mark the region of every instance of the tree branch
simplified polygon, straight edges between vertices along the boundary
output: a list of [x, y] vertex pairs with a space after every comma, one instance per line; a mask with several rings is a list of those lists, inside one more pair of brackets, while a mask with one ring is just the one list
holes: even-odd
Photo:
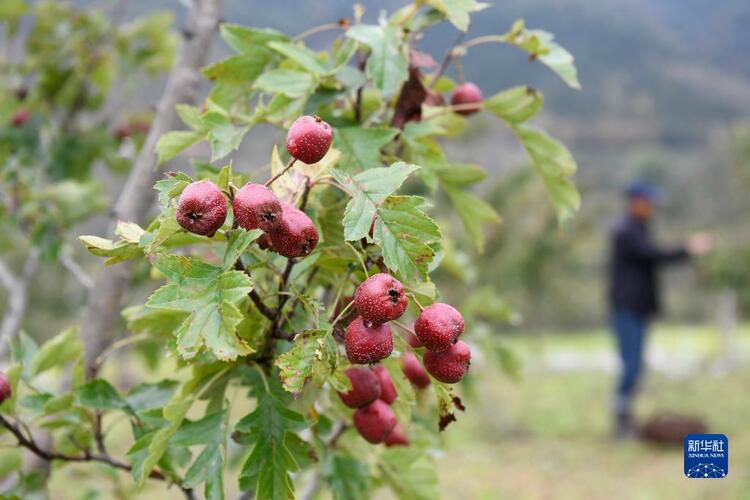
[[[47, 461], [57, 460], [69, 462], [98, 462], [103, 463], [117, 469], [123, 470], [128, 472], [132, 470], [132, 466], [113, 458], [105, 453], [95, 455], [85, 450], [83, 455], [68, 455], [44, 449], [37, 444], [30, 432], [26, 437], [19, 428], [0, 414], [0, 424], [8, 430], [16, 439], [19, 445], [27, 449], [40, 458]], [[154, 479], [170, 482], [174, 480], [167, 476], [158, 469], [153, 469], [148, 477]], [[194, 499], [194, 494], [192, 489], [183, 487], [178, 485], [188, 499]]]
[[[220, 17], [221, 0], [193, 0], [191, 4], [185, 31], [191, 34], [184, 39], [158, 106], [157, 113], [146, 139], [114, 208], [111, 222], [113, 227], [118, 219], [140, 223], [144, 221], [155, 199], [155, 192], [152, 188], [159, 175], [155, 147], [160, 136], [166, 132], [178, 128], [181, 122], [176, 112], [177, 104], [194, 102], [198, 96], [201, 80], [200, 69], [206, 64]], [[124, 263], [116, 266], [102, 266], [96, 274], [90, 296], [89, 304], [83, 316], [81, 334], [84, 344], [86, 373], [90, 377], [95, 374], [95, 361], [99, 354], [104, 351], [113, 339], [123, 295], [128, 287], [133, 271], [133, 263]]]
[[60, 254], [59, 259], [61, 263], [82, 286], [87, 289], [91, 289], [93, 285], [93, 280], [89, 274], [66, 252], [62, 251]]
[[[39, 249], [33, 246], [29, 251], [20, 276], [16, 278], [13, 278], [14, 282], [12, 286], [8, 288], [8, 300], [6, 311], [0, 324], [0, 358], [4, 356], [8, 350], [9, 339], [13, 336], [17, 334], [20, 329], [28, 304], [28, 289], [31, 281], [38, 267], [39, 259]], [[7, 267], [3, 264], [3, 271], [12, 274]]]

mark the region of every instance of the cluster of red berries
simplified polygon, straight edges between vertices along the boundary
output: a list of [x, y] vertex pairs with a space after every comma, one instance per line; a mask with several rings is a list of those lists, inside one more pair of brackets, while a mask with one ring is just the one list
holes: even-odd
[[[232, 207], [235, 223], [246, 230], [260, 229], [265, 232], [258, 243], [262, 246], [288, 258], [305, 257], [313, 251], [319, 240], [319, 235], [312, 221], [305, 213], [289, 203], [281, 201], [266, 185], [247, 183], [232, 196]], [[227, 214], [227, 202], [221, 190], [212, 181], [202, 180], [190, 184], [183, 191], [177, 203], [176, 218], [181, 227], [193, 233], [210, 237], [224, 224]], [[293, 123], [287, 135], [287, 148], [292, 157], [306, 163], [316, 163], [324, 157], [332, 142], [332, 128], [318, 117], [302, 116]]]
[[352, 389], [346, 393], [339, 392], [339, 396], [345, 405], [356, 410], [353, 417], [354, 426], [363, 438], [372, 444], [383, 443], [387, 446], [408, 445], [409, 440], [390, 406], [399, 396], [386, 368], [381, 365], [373, 367], [355, 367], [345, 370], [346, 375], [352, 383]]
[[[370, 364], [375, 363], [389, 356], [393, 350], [392, 332], [387, 322], [398, 319], [406, 310], [407, 300], [401, 283], [393, 277], [383, 272], [367, 278], [356, 290], [354, 297], [354, 305], [359, 315], [348, 326], [344, 335], [344, 344], [349, 361], [356, 364]], [[460, 312], [448, 304], [436, 303], [423, 309], [414, 324], [415, 337], [411, 343], [413, 347], [425, 347], [424, 362], [426, 370], [439, 381], [447, 383], [456, 383], [462, 379], [468, 368], [470, 360], [470, 350], [466, 344], [458, 339], [464, 329], [464, 320]], [[415, 376], [415, 385], [424, 387], [424, 378], [417, 376], [413, 362], [416, 358], [412, 353], [413, 359], [409, 357], [402, 361]]]

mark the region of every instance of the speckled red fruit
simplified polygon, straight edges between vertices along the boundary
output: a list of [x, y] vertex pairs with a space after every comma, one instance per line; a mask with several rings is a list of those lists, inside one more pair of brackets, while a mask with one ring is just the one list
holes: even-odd
[[30, 114], [28, 110], [24, 109], [20, 109], [14, 113], [11, 120], [12, 125], [16, 127], [20, 127], [24, 125], [28, 120], [30, 118]]
[[379, 399], [390, 405], [394, 402], [398, 395], [398, 394], [387, 369], [383, 365], [378, 365], [372, 368], [379, 381], [381, 389]]
[[261, 229], [267, 232], [272, 230], [280, 220], [282, 212], [282, 208], [281, 203], [276, 195], [266, 187], [259, 184], [249, 183], [244, 186], [234, 195], [232, 208], [235, 220], [239, 226], [247, 230], [257, 229]]
[[411, 383], [418, 388], [423, 389], [430, 385], [430, 379], [426, 371], [425, 371], [416, 355], [411, 352], [407, 351], [401, 357], [402, 370], [404, 374]]
[[355, 412], [353, 419], [355, 427], [363, 438], [369, 442], [375, 444], [384, 442], [394, 429], [397, 423], [395, 415], [391, 408], [381, 400], [377, 400], [367, 406], [359, 409]]
[[477, 107], [468, 107], [467, 109], [457, 110], [456, 113], [463, 115], [470, 115], [479, 111], [481, 107], [479, 104], [482, 100], [482, 95], [480, 90], [474, 83], [467, 82], [456, 87], [452, 95], [451, 104], [455, 106], [458, 105], [477, 104]]
[[446, 350], [457, 341], [464, 329], [464, 320], [460, 312], [448, 304], [440, 303], [435, 303], [425, 308], [420, 314], [414, 324], [414, 330], [420, 342], [429, 350], [438, 352]]
[[227, 204], [223, 193], [215, 184], [207, 180], [203, 180], [192, 183], [185, 188], [179, 198], [177, 205], [176, 217], [179, 224], [188, 231], [197, 234], [211, 237], [224, 223], [227, 213]]
[[368, 368], [349, 368], [343, 373], [348, 377], [352, 384], [352, 388], [349, 392], [345, 393], [340, 392], [338, 393], [343, 403], [350, 408], [360, 408], [368, 405], [377, 399], [381, 397], [381, 385], [378, 377], [375, 372]]
[[471, 355], [468, 345], [461, 341], [459, 341], [446, 351], [442, 352], [438, 352], [426, 351], [423, 358], [425, 368], [433, 377], [442, 382], [451, 384], [459, 382], [463, 377], [468, 369], [470, 363]]
[[11, 397], [11, 391], [10, 382], [6, 374], [0, 371], [0, 405], [7, 399]]
[[390, 435], [386, 438], [385, 443], [386, 447], [401, 446], [409, 446], [409, 440], [403, 428], [400, 423], [397, 423]]
[[321, 160], [329, 150], [332, 140], [333, 133], [330, 125], [318, 117], [308, 116], [302, 116], [293, 122], [288, 132], [286, 144], [289, 152], [292, 157], [308, 164], [312, 164]]
[[411, 333], [412, 332], [407, 332], [405, 336], [406, 340], [410, 347], [415, 348], [413, 349], [424, 347], [422, 343], [416, 335]]
[[407, 306], [407, 300], [401, 283], [390, 275], [383, 273], [379, 273], [370, 277], [360, 284], [355, 293], [355, 307], [365, 322], [378, 324], [399, 318], [404, 312]]
[[350, 323], [345, 332], [344, 340], [344, 344], [347, 356], [350, 361], [355, 364], [372, 364], [386, 358], [391, 354], [393, 347], [392, 334], [390, 328], [387, 324], [382, 324], [370, 327], [366, 326], [361, 317], [358, 317]]
[[274, 228], [268, 233], [271, 241], [271, 249], [279, 254], [289, 258], [302, 257], [309, 255], [315, 248], [319, 240], [319, 235], [311, 219], [302, 211], [288, 203], [282, 203], [282, 211], [280, 219]]

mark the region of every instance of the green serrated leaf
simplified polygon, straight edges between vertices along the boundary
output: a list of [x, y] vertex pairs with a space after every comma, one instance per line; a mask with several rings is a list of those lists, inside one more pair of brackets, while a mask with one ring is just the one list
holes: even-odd
[[232, 230], [229, 236], [223, 262], [223, 269], [227, 271], [234, 268], [236, 262], [249, 246], [263, 234], [263, 231], [259, 229], [248, 231], [241, 228], [237, 228]]
[[483, 101], [483, 107], [500, 118], [512, 124], [518, 124], [527, 120], [536, 114], [541, 108], [543, 104], [543, 96], [539, 91], [527, 86], [518, 86], [498, 93]]
[[313, 76], [309, 73], [301, 71], [284, 69], [275, 69], [264, 73], [254, 82], [254, 88], [270, 93], [280, 93], [292, 98], [298, 98], [310, 94], [315, 88], [316, 84]]
[[333, 385], [340, 387], [340, 379], [335, 377], [340, 363], [337, 349], [330, 329], [320, 329], [318, 330], [307, 330], [297, 335], [294, 340], [294, 347], [278, 357], [275, 364], [280, 370], [280, 376], [283, 382], [284, 389], [295, 394], [301, 393], [307, 381], [311, 381], [319, 386], [330, 380]]
[[424, 202], [423, 198], [411, 196], [389, 196], [377, 210], [378, 217], [375, 222], [373, 238], [382, 249], [384, 262], [389, 269], [396, 272], [404, 279], [409, 281], [416, 276], [426, 277], [428, 266], [435, 255], [435, 251], [430, 245], [437, 243], [441, 240], [440, 230], [433, 220], [426, 215], [422, 209]]
[[223, 40], [235, 51], [241, 53], [251, 53], [256, 51], [271, 41], [283, 41], [288, 40], [288, 37], [282, 33], [272, 29], [247, 27], [230, 23], [222, 23], [220, 29], [220, 33]]
[[350, 189], [353, 196], [346, 208], [343, 221], [346, 241], [355, 241], [367, 236], [378, 206], [391, 194], [399, 188], [410, 174], [418, 169], [419, 166], [398, 162], [388, 167], [380, 167], [367, 170], [353, 176], [334, 169], [332, 173], [337, 180]]
[[102, 379], [95, 379], [79, 387], [76, 391], [75, 395], [79, 405], [91, 408], [104, 410], [109, 409], [125, 409], [130, 410], [127, 403], [114, 387], [106, 381]]
[[369, 469], [366, 464], [341, 451], [335, 451], [328, 455], [323, 467], [323, 476], [331, 489], [335, 500], [356, 500], [371, 497], [370, 490], [371, 487]]
[[237, 336], [236, 328], [244, 317], [238, 308], [239, 304], [253, 288], [250, 279], [245, 273], [238, 271], [226, 271], [221, 267], [215, 266], [193, 258], [169, 255], [158, 256], [154, 266], [169, 278], [170, 283], [155, 291], [146, 303], [146, 307], [190, 313], [176, 332], [178, 349], [182, 357], [186, 359], [193, 358], [204, 344], [219, 360], [232, 360], [253, 352], [246, 342]]
[[318, 56], [317, 54], [300, 43], [291, 43], [278, 41], [268, 43], [269, 47], [277, 52], [294, 61], [302, 67], [318, 75], [326, 75], [332, 73], [332, 68], [328, 67]]
[[375, 128], [346, 127], [336, 129], [334, 136], [334, 146], [342, 152], [341, 166], [344, 170], [367, 169], [382, 167], [383, 163], [381, 159], [381, 148], [391, 142], [398, 134], [398, 130], [390, 128], [381, 127]]
[[484, 251], [485, 239], [483, 225], [488, 224], [496, 224], [501, 221], [500, 217], [494, 209], [494, 208], [482, 199], [468, 191], [462, 190], [458, 188], [446, 186], [446, 190], [456, 211], [461, 219], [464, 226], [476, 248], [477, 252], [481, 253]]
[[385, 98], [389, 98], [398, 92], [408, 76], [408, 60], [402, 44], [402, 32], [398, 27], [390, 25], [367, 25], [361, 24], [350, 28], [347, 32], [347, 36], [354, 39], [370, 48], [371, 54], [367, 61], [366, 70], [367, 74], [374, 82]]
[[204, 139], [205, 133], [190, 131], [172, 131], [166, 133], [159, 138], [156, 146], [156, 150], [158, 157], [158, 164], [162, 164], [167, 161], [173, 158], [186, 149]]
[[203, 75], [210, 80], [224, 84], [249, 86], [257, 78], [262, 74], [265, 67], [270, 61], [271, 57], [269, 51], [264, 48], [260, 48], [253, 50], [249, 50], [237, 55], [230, 56], [203, 69]]
[[78, 329], [75, 327], [71, 327], [64, 330], [41, 346], [36, 352], [31, 360], [30, 375], [35, 376], [53, 367], [62, 365], [77, 360], [82, 354], [83, 350], [83, 346], [78, 334]]
[[427, 0], [426, 3], [446, 16], [451, 23], [458, 29], [462, 31], [467, 31], [470, 23], [470, 14], [487, 8], [490, 4], [474, 1], [476, 0]]

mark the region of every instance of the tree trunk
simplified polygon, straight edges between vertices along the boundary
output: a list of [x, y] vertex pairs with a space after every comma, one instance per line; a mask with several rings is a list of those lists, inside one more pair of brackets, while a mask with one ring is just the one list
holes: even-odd
[[[181, 123], [176, 111], [177, 104], [194, 102], [198, 96], [199, 86], [201, 82], [200, 68], [206, 65], [221, 13], [221, 0], [192, 0], [187, 25], [183, 33], [184, 39], [159, 104], [157, 113], [143, 147], [132, 169], [124, 187], [114, 207], [112, 226], [119, 220], [143, 223], [155, 199], [154, 183], [160, 175], [157, 169], [156, 143], [163, 133], [178, 128]], [[96, 274], [89, 298], [89, 304], [83, 315], [81, 334], [84, 343], [86, 373], [93, 377], [95, 370], [95, 360], [114, 339], [123, 295], [127, 289], [132, 275], [133, 263], [124, 263], [114, 266], [101, 267]]]

